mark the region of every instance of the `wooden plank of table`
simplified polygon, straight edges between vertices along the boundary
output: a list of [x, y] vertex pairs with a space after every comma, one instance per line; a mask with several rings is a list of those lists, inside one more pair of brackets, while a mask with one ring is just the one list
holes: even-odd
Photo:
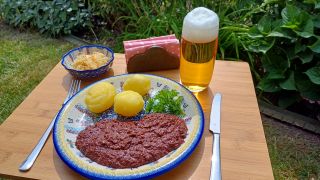
[[[258, 107], [253, 84], [248, 64], [244, 62], [216, 61], [215, 69], [213, 78], [208, 89], [200, 93], [195, 94], [202, 106], [205, 116], [205, 130], [202, 138], [198, 146], [189, 158], [176, 168], [161, 176], [155, 179], [208, 179], [210, 174], [210, 163], [212, 151], [212, 135], [209, 131], [209, 118], [212, 98], [215, 92], [222, 92], [221, 137], [221, 147], [222, 173], [223, 179], [273, 179], [273, 175], [265, 138]], [[73, 171], [60, 160], [54, 149], [52, 141], [52, 137], [50, 137], [40, 155], [31, 170], [27, 172], [19, 172], [18, 167], [22, 161], [33, 148], [48, 125], [59, 109], [66, 95], [70, 83], [71, 77], [59, 63], [47, 76], [17, 108], [0, 127], [0, 176], [11, 178], [59, 179], [81, 179], [82, 177]], [[126, 73], [125, 59], [123, 54], [116, 54], [112, 70], [103, 77]], [[164, 71], [151, 72], [154, 74], [161, 75], [179, 81], [179, 70], [170, 70]], [[97, 79], [82, 84], [84, 86], [98, 80]]]

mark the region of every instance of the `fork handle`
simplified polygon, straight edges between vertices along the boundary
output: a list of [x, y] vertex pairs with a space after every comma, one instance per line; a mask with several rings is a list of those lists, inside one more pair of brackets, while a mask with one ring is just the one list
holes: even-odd
[[20, 171], [27, 171], [31, 168], [39, 154], [44, 146], [45, 143], [49, 136], [54, 124], [55, 120], [57, 116], [57, 114], [52, 120], [50, 124], [42, 136], [38, 143], [31, 152], [28, 156], [22, 163], [19, 168]]

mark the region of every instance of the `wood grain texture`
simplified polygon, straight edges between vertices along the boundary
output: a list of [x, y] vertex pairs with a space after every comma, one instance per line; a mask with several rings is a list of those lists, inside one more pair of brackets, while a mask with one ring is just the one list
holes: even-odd
[[[273, 179], [273, 175], [262, 125], [252, 80], [248, 64], [243, 62], [216, 61], [215, 70], [212, 80], [208, 89], [200, 93], [195, 94], [201, 104], [205, 114], [205, 130], [201, 141], [196, 149], [189, 158], [177, 167], [156, 179], [209, 179], [210, 171], [210, 162], [212, 150], [212, 135], [209, 131], [209, 118], [212, 98], [215, 92], [222, 92], [221, 137], [221, 143], [222, 175], [223, 179]], [[71, 77], [59, 63], [48, 75], [17, 108], [0, 127], [0, 176], [14, 178], [55, 179], [81, 179], [82, 177], [76, 173], [63, 163], [57, 155], [54, 149], [51, 135], [31, 170], [25, 173], [19, 172], [18, 167], [35, 145], [46, 128], [59, 109], [67, 93]], [[125, 59], [123, 54], [116, 54], [114, 63], [111, 71], [104, 75], [104, 77], [126, 73], [126, 68]], [[170, 78], [179, 81], [179, 70], [171, 70], [169, 71], [159, 71], [151, 73]], [[97, 80], [93, 80], [83, 83], [83, 87]]]

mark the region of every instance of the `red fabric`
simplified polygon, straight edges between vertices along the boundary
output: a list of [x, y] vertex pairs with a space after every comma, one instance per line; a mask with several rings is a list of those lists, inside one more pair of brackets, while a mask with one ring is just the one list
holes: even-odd
[[170, 53], [179, 57], [180, 57], [180, 49], [179, 40], [177, 39], [176, 38], [174, 34], [172, 35], [163, 36], [157, 37], [153, 37], [145, 39], [134, 40], [126, 41], [123, 42], [124, 46], [125, 54], [127, 63], [131, 57], [132, 57], [137, 54], [143, 53], [148, 49], [153, 46], [159, 46], [165, 49]]

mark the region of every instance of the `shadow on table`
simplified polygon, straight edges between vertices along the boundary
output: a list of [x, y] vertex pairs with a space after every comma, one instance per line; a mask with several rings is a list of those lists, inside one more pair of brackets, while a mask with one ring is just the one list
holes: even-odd
[[154, 179], [159, 179], [157, 180], [164, 179], [189, 179], [194, 173], [194, 171], [196, 171], [201, 160], [204, 152], [205, 144], [205, 140], [203, 136], [196, 149], [192, 153], [183, 163], [179, 165], [175, 168], [164, 174]]
[[[93, 83], [106, 78], [109, 77], [113, 76], [114, 74], [114, 72], [112, 68], [104, 74], [98, 77], [94, 78], [86, 79], [81, 81], [81, 88], [83, 88]], [[68, 91], [70, 87], [71, 83], [70, 85], [72, 79], [73, 79], [72, 75], [68, 74], [64, 76], [62, 81], [62, 85], [66, 91]]]
[[60, 178], [59, 179], [81, 180], [85, 180], [86, 178], [81, 176], [81, 175], [77, 173], [70, 168], [61, 160], [56, 151], [54, 147], [53, 148], [53, 160], [56, 171]]
[[201, 105], [204, 112], [208, 112], [206, 113], [204, 113], [205, 119], [205, 123], [203, 137], [205, 137], [212, 136], [212, 132], [211, 134], [209, 130], [210, 119], [210, 115], [212, 102], [214, 94], [213, 90], [210, 87], [205, 90], [201, 92], [197, 93], [194, 93], [194, 94], [199, 101]]

